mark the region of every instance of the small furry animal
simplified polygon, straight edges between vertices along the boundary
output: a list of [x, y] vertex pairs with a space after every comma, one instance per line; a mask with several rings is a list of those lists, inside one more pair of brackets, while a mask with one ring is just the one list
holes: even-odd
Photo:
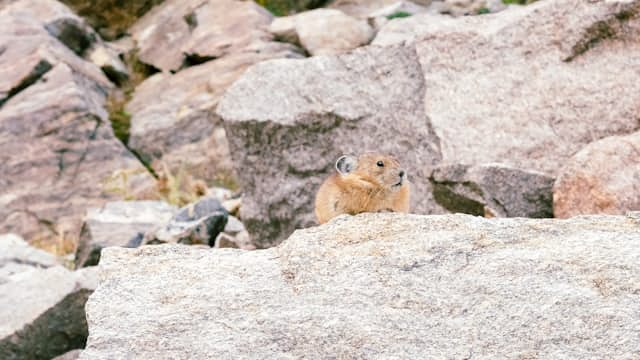
[[410, 201], [410, 184], [407, 179], [407, 174], [396, 159], [392, 156], [375, 153], [365, 153], [357, 157], [344, 155], [337, 160], [335, 166], [337, 172], [326, 179], [319, 189], [315, 201], [315, 212], [318, 223], [322, 224], [341, 214], [349, 214], [353, 215], [364, 212], [377, 212], [386, 211], [408, 213]]

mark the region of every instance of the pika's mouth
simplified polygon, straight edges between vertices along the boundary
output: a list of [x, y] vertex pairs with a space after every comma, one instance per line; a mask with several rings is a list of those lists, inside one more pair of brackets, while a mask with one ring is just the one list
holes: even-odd
[[393, 188], [399, 187], [403, 185], [403, 179], [402, 179], [397, 183], [392, 185], [392, 189]]

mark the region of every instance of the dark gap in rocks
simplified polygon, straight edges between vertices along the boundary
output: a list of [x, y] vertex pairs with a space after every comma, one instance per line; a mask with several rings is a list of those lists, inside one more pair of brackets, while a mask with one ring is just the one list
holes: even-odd
[[30, 74], [26, 77], [15, 87], [10, 90], [7, 95], [5, 99], [0, 99], [0, 108], [6, 102], [23, 90], [37, 82], [45, 74], [52, 69], [52, 65], [47, 61], [43, 59], [36, 65]]
[[204, 56], [197, 54], [183, 54], [185, 55], [182, 66], [181, 68], [185, 68], [202, 64], [209, 61], [214, 60], [217, 58], [214, 56]]
[[448, 210], [455, 213], [464, 213], [479, 216], [484, 216], [484, 204], [478, 202], [460, 195], [451, 190], [448, 186], [438, 183], [434, 183], [432, 180], [433, 189], [432, 191], [436, 202]]
[[44, 26], [49, 33], [49, 34], [56, 38], [75, 53], [79, 56], [83, 56], [85, 52], [96, 40], [95, 36], [93, 34], [89, 33], [79, 24], [75, 20], [67, 19], [60, 19]]

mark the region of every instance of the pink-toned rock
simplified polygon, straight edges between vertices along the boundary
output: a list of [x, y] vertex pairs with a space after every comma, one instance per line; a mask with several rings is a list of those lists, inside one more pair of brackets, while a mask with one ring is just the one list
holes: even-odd
[[367, 44], [371, 41], [374, 34], [373, 30], [365, 20], [361, 20], [351, 17], [336, 9], [316, 9], [288, 17], [275, 19], [270, 27], [270, 31], [278, 38], [301, 45], [312, 55], [339, 54]]
[[142, 165], [114, 136], [105, 107], [107, 93], [112, 86], [97, 66], [81, 59], [69, 48], [51, 36], [38, 19], [4, 11], [0, 12], [0, 28], [8, 30], [0, 36], [0, 140], [0, 232], [14, 232], [28, 239], [75, 237], [79, 233], [82, 216], [87, 208], [99, 206], [107, 200], [145, 194], [155, 182]]
[[233, 169], [226, 136], [221, 120], [214, 112], [220, 98], [229, 85], [234, 81], [250, 66], [265, 59], [284, 57], [300, 57], [289, 44], [270, 43], [270, 47], [259, 53], [247, 52], [231, 55], [182, 70], [178, 74], [159, 73], [152, 76], [137, 88], [131, 101], [127, 106], [127, 111], [132, 114], [129, 145], [134, 150], [158, 172], [163, 172], [165, 165], [174, 174], [184, 171], [197, 178], [211, 182], [220, 181], [232, 175]]
[[640, 131], [630, 135], [609, 137], [590, 144], [571, 158], [561, 172], [554, 186], [554, 216], [562, 218], [566, 218], [583, 214], [624, 214], [630, 211], [640, 211]]
[[139, 55], [140, 60], [164, 71], [177, 70], [184, 66], [242, 51], [258, 51], [272, 38], [267, 29], [273, 17], [269, 12], [252, 1], [222, 0], [169, 0], [153, 9], [131, 28], [131, 32], [140, 50]]

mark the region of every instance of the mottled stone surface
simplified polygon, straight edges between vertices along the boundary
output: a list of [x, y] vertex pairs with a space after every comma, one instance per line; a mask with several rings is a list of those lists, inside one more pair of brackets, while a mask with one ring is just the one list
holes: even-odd
[[487, 219], [463, 215], [429, 216], [390, 214], [362, 214], [355, 217], [342, 216], [324, 226], [298, 231], [277, 248], [250, 252], [227, 249], [212, 251], [183, 246], [157, 246], [134, 249], [106, 248], [101, 265], [102, 283], [86, 305], [90, 334], [82, 359], [143, 358], [235, 359], [316, 357], [421, 359], [426, 358], [590, 358], [631, 359], [640, 355], [640, 221], [638, 216], [591, 216], [567, 220]]
[[234, 172], [225, 131], [220, 119], [214, 111], [223, 93], [249, 66], [266, 59], [283, 57], [300, 57], [290, 45], [273, 43], [263, 52], [234, 54], [183, 70], [176, 74], [160, 73], [153, 75], [138, 86], [126, 109], [131, 115], [129, 146], [133, 149], [159, 173], [164, 173], [165, 167], [174, 174], [185, 172], [196, 178], [211, 182], [229, 177]]
[[402, 46], [370, 47], [357, 49], [350, 53], [335, 57], [321, 56], [303, 60], [274, 60], [261, 63], [251, 68], [229, 88], [219, 105], [217, 113], [224, 119], [232, 156], [244, 194], [240, 215], [258, 248], [276, 244], [298, 228], [314, 224], [313, 199], [320, 184], [334, 169], [335, 162], [342, 154], [356, 154], [368, 150], [394, 154], [407, 170], [409, 179], [412, 183], [412, 211], [421, 213], [443, 211], [432, 199], [429, 179], [429, 167], [438, 163], [441, 158], [438, 141], [424, 112], [424, 82], [417, 56], [413, 48]]
[[168, 0], [154, 8], [135, 24], [130, 30], [140, 50], [138, 54], [140, 60], [163, 71], [178, 70], [183, 66], [243, 51], [260, 52], [272, 38], [267, 29], [273, 17], [269, 12], [252, 1], [222, 0]]
[[548, 0], [486, 16], [449, 19], [439, 16], [419, 15], [393, 21], [383, 28], [373, 43], [380, 45], [406, 41], [415, 44], [423, 70], [426, 86], [424, 99], [427, 115], [440, 140], [443, 162], [451, 164], [477, 164], [499, 162], [519, 168], [536, 170], [554, 176], [570, 157], [589, 143], [608, 136], [630, 133], [640, 128], [640, 82], [636, 81], [640, 68], [640, 0], [593, 1], [571, 0]]
[[556, 217], [564, 218], [582, 214], [623, 214], [632, 210], [636, 211], [640, 210], [640, 131], [626, 136], [614, 136], [603, 139], [590, 144], [571, 158], [561, 172], [554, 186], [554, 213]]

